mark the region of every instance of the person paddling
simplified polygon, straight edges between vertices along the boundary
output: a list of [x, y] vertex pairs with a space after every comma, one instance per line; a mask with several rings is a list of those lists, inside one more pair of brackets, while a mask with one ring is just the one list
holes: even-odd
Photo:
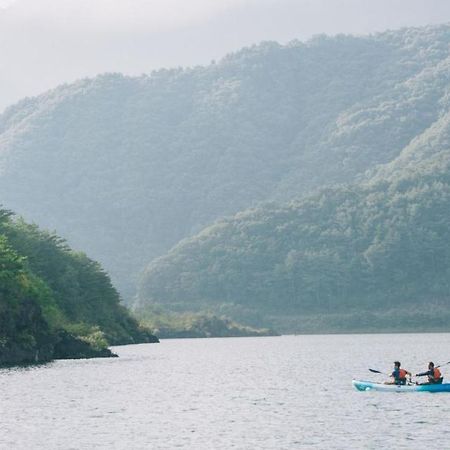
[[401, 364], [399, 361], [395, 361], [394, 364], [394, 369], [391, 375], [391, 376], [394, 380], [390, 382], [385, 382], [385, 384], [390, 384], [405, 385], [407, 380], [407, 376], [411, 377], [412, 374], [408, 371], [402, 368], [401, 369]]
[[428, 382], [422, 383], [420, 384], [440, 384], [443, 382], [443, 378], [439, 368], [435, 368], [434, 364], [433, 362], [429, 362], [428, 367], [428, 371], [423, 372], [415, 375], [416, 377], [427, 376], [428, 378]]

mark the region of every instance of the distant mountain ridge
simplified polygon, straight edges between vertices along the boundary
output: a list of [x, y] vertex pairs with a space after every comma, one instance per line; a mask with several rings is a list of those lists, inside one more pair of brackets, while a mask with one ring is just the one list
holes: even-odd
[[305, 43], [294, 42], [284, 47], [275, 43], [264, 43], [227, 56], [217, 64], [187, 69], [158, 71], [149, 76], [131, 78], [112, 74], [63, 86], [32, 99], [26, 99], [7, 109], [0, 118], [0, 186], [3, 204], [28, 218], [67, 237], [72, 246], [82, 249], [104, 265], [125, 296], [131, 297], [138, 272], [153, 259], [163, 254], [180, 240], [193, 235], [216, 220], [267, 201], [285, 202], [325, 186], [365, 179], [378, 165], [393, 162], [411, 142], [439, 121], [448, 111], [448, 94], [450, 26], [398, 30], [364, 37], [338, 36], [331, 38], [321, 36]]
[[377, 169], [367, 181], [346, 186], [324, 189], [304, 199], [286, 204], [273, 204], [244, 212], [209, 227], [193, 238], [183, 241], [148, 267], [141, 286], [137, 308], [144, 311], [155, 304], [177, 311], [195, 310], [226, 311], [230, 316], [245, 318], [255, 325], [274, 326], [283, 332], [404, 331], [449, 331], [450, 322], [450, 113], [446, 113], [427, 130], [411, 142], [394, 161]]

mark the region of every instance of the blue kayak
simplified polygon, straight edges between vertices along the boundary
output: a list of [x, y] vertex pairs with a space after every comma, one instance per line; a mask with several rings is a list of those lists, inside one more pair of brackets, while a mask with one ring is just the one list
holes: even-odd
[[360, 391], [369, 391], [374, 390], [374, 391], [397, 392], [450, 392], [450, 383], [423, 385], [408, 384], [404, 385], [392, 385], [367, 381], [352, 380], [352, 383], [355, 388]]

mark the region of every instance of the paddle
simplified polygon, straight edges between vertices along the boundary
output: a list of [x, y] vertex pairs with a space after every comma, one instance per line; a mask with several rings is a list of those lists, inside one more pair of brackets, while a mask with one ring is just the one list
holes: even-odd
[[450, 361], [449, 361], [445, 363], [437, 366], [435, 366], [435, 368], [439, 368], [447, 365], [450, 364]]
[[384, 372], [377, 370], [369, 368], [368, 370], [371, 372], [376, 373], [382, 374], [390, 376], [391, 375]]
[[[391, 377], [391, 374], [374, 369], [369, 368], [368, 370], [374, 373], [376, 373], [386, 375], [390, 377]], [[408, 382], [411, 386], [413, 383], [411, 379], [411, 375], [408, 381]], [[449, 362], [450, 364], [450, 361]]]
[[[439, 368], [447, 365], [450, 364], [450, 361], [447, 362], [436, 366], [433, 368]], [[417, 383], [416, 381], [416, 384], [429, 384], [429, 382], [427, 383]], [[442, 384], [442, 379], [443, 379], [441, 376], [441, 382]], [[422, 374], [421, 376], [423, 376]]]
[[[450, 364], [450, 361], [448, 361], [448, 362], [435, 366], [435, 368], [439, 368], [447, 365]], [[370, 368], [369, 370], [371, 370]]]

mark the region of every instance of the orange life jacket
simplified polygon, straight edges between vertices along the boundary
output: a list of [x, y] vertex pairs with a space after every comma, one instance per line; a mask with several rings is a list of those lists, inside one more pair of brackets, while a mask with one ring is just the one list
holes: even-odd
[[399, 371], [399, 379], [405, 379], [407, 375], [407, 371], [404, 369], [400, 368]]
[[442, 376], [440, 370], [438, 368], [434, 368], [433, 377], [435, 381], [438, 381], [441, 377]]

